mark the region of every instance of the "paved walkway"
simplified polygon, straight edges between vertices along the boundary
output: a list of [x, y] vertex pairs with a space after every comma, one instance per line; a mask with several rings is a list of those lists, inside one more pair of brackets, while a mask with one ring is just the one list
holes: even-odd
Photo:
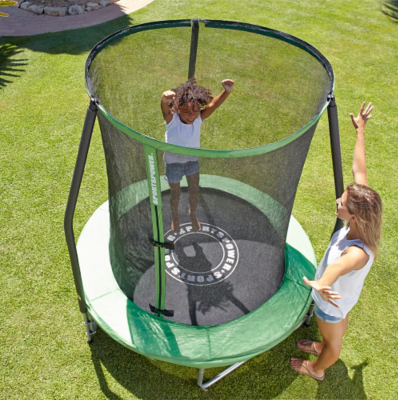
[[82, 28], [91, 26], [103, 23], [131, 13], [149, 4], [155, 0], [119, 0], [118, 2], [98, 10], [89, 12], [79, 15], [70, 15], [63, 17], [52, 17], [44, 14], [39, 15], [21, 9], [17, 6], [3, 7], [0, 10], [10, 15], [6, 18], [0, 17], [0, 36], [24, 36]]

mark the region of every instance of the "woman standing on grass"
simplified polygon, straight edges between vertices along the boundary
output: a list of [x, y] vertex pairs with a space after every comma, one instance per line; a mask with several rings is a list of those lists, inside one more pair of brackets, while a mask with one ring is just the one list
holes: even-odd
[[365, 147], [365, 126], [373, 107], [370, 102], [364, 112], [365, 103], [363, 103], [358, 116], [350, 115], [357, 134], [352, 171], [355, 183], [347, 186], [346, 190], [337, 201], [337, 207], [336, 216], [346, 222], [346, 226], [335, 233], [332, 237], [328, 248], [317, 270], [314, 281], [310, 281], [304, 276], [305, 285], [311, 286], [318, 326], [323, 337], [322, 342], [315, 342], [304, 339], [298, 341], [297, 346], [300, 350], [317, 355], [318, 359], [313, 362], [292, 357], [290, 363], [294, 370], [318, 380], [323, 380], [325, 376], [325, 370], [335, 363], [339, 357], [343, 338], [348, 327], [348, 313], [358, 301], [364, 282], [376, 256], [380, 239], [382, 206], [379, 195], [373, 190], [368, 187], [366, 172]]

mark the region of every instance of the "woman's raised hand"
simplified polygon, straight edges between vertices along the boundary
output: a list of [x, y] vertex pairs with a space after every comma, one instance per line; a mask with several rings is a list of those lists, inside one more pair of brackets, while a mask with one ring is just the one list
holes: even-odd
[[354, 114], [350, 113], [350, 116], [355, 129], [365, 129], [365, 127], [367, 120], [371, 118], [371, 114], [370, 114], [374, 107], [373, 107], [372, 103], [369, 103], [364, 112], [365, 102], [363, 102], [359, 113], [357, 117], [354, 116]]

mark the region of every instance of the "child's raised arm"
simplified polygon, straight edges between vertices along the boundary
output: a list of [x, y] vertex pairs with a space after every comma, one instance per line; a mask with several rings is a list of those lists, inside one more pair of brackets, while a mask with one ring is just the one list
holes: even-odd
[[350, 116], [355, 129], [357, 133], [352, 170], [353, 175], [355, 183], [364, 185], [368, 186], [366, 170], [365, 145], [365, 127], [367, 120], [371, 118], [370, 114], [373, 109], [372, 103], [369, 103], [364, 112], [365, 102], [363, 102], [359, 113], [356, 118], [351, 112]]
[[234, 87], [234, 81], [229, 79], [226, 79], [222, 81], [222, 85], [224, 89], [219, 95], [212, 99], [212, 100], [201, 113], [201, 119], [203, 120], [209, 117], [226, 99], [232, 91]]
[[170, 108], [169, 104], [174, 100], [175, 96], [175, 92], [169, 90], [164, 92], [163, 92], [161, 100], [161, 108], [164, 120], [165, 120], [168, 125], [171, 122], [172, 118], [171, 108]]

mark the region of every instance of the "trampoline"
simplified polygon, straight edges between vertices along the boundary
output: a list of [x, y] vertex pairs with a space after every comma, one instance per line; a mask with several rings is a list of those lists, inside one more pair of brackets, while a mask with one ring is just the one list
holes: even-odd
[[[147, 357], [199, 369], [198, 385], [205, 389], [249, 359], [271, 348], [286, 338], [304, 321], [308, 324], [311, 316], [311, 291], [302, 281], [303, 276], [314, 277], [316, 261], [312, 246], [304, 230], [291, 214], [298, 184], [312, 138], [322, 112], [328, 111], [336, 195], [341, 196], [343, 189], [336, 103], [333, 94], [334, 79], [331, 65], [320, 52], [300, 39], [268, 28], [236, 22], [193, 19], [155, 22], [130, 27], [107, 37], [93, 48], [86, 61], [86, 84], [90, 99], [65, 216], [65, 230], [80, 308], [86, 325], [87, 341], [91, 341], [97, 325], [123, 345]], [[233, 78], [237, 87], [226, 103], [203, 124], [200, 149], [177, 146], [164, 141], [165, 130], [159, 105], [161, 93], [193, 77], [202, 85], [217, 93], [222, 79]], [[108, 201], [98, 208], [85, 225], [76, 246], [73, 231], [73, 217], [94, 124], [98, 117], [105, 154], [108, 178]], [[199, 197], [197, 213], [201, 228], [195, 231], [189, 216], [189, 192], [186, 177], [182, 179], [179, 209], [180, 231], [171, 230], [170, 186], [165, 178], [164, 152], [198, 157], [200, 168]], [[204, 368], [231, 366], [209, 382], [203, 383]]]

